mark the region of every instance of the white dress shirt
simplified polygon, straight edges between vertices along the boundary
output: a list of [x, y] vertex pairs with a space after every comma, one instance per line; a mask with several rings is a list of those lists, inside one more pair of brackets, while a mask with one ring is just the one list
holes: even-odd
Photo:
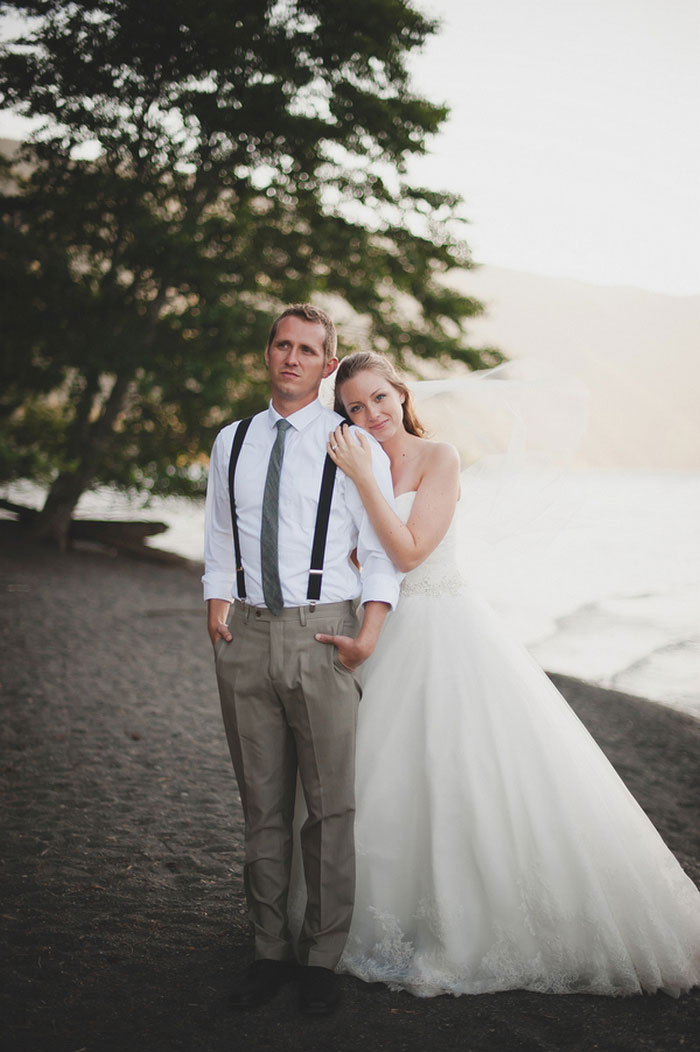
[[[327, 439], [343, 418], [316, 400], [286, 418], [292, 426], [287, 433], [280, 479], [278, 557], [284, 607], [306, 606], [310, 561]], [[395, 607], [402, 575], [387, 556], [367, 516], [355, 484], [339, 469], [335, 480], [324, 563], [320, 603], [331, 603], [360, 597], [362, 602], [381, 601]], [[269, 456], [277, 434], [276, 423], [280, 416], [271, 406], [253, 418], [240, 452], [235, 477], [237, 519], [248, 604], [264, 606], [261, 572], [260, 536], [263, 496]], [[237, 422], [224, 427], [217, 437], [212, 450], [206, 500], [204, 597], [230, 600], [237, 595], [234, 551], [228, 483], [228, 465]], [[388, 458], [375, 440], [371, 438], [373, 471], [384, 496], [393, 507], [393, 492]], [[363, 571], [361, 576], [348, 556], [355, 547]]]

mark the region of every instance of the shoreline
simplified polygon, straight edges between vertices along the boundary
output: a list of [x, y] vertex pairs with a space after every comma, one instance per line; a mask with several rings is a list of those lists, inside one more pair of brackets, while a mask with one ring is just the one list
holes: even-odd
[[[507, 529], [505, 537], [485, 547], [486, 564], [476, 570], [475, 586], [507, 619], [541, 666], [614, 690], [654, 700], [700, 717], [697, 665], [700, 643], [697, 616], [700, 600], [697, 543], [693, 525], [700, 511], [696, 473], [644, 471], [565, 473], [561, 484], [573, 514], [564, 528], [527, 529], [520, 540]], [[79, 515], [105, 519], [163, 519], [169, 530], [151, 540], [152, 548], [202, 560], [203, 509], [179, 498], [156, 499], [147, 509], [138, 502], [103, 489], [85, 496]], [[8, 494], [27, 506], [42, 503], [37, 489], [25, 484], [8, 488]], [[551, 551], [544, 540], [551, 535]]]
[[[200, 559], [196, 559], [185, 556], [168, 549], [159, 548], [145, 540], [140, 549], [129, 548], [121, 551], [106, 544], [97, 544], [78, 540], [72, 545], [75, 551], [98, 552], [115, 557], [119, 555], [139, 559], [163, 566], [180, 566], [201, 575], [204, 571], [204, 562]], [[669, 701], [629, 692], [564, 671], [556, 671], [548, 669], [543, 665], [548, 676], [554, 680], [561, 679], [586, 685], [593, 689], [603, 689], [622, 696], [631, 697], [678, 712], [700, 722], [700, 710], [687, 702]], [[535, 660], [537, 647], [547, 643], [545, 638], [533, 647], [528, 648]], [[569, 613], [561, 616], [565, 620], [570, 617]], [[697, 705], [700, 706], [700, 693]]]
[[[5, 848], [2, 859], [4, 918], [11, 953], [2, 966], [6, 1047], [14, 1052], [125, 1052], [228, 1052], [232, 1047], [332, 1052], [419, 1052], [658, 1052], [692, 1046], [700, 1024], [700, 989], [674, 1000], [663, 995], [615, 999], [582, 995], [559, 997], [519, 992], [421, 1000], [342, 977], [344, 1001], [337, 1016], [311, 1021], [297, 1015], [291, 987], [257, 1013], [233, 1014], [225, 1003], [231, 979], [248, 961], [250, 947], [242, 889], [242, 819], [220, 716], [197, 568], [83, 551], [59, 553], [29, 545], [17, 532], [3, 527], [1, 555], [4, 720], [2, 724]], [[551, 677], [596, 739], [692, 878], [700, 882], [700, 721], [658, 703], [606, 690], [563, 675]]]

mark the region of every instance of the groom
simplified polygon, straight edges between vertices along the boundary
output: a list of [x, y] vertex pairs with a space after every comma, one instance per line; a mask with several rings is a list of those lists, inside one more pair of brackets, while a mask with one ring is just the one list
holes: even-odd
[[[298, 946], [301, 1011], [319, 1016], [334, 1011], [340, 996], [334, 971], [349, 930], [354, 898], [354, 762], [356, 718], [361, 689], [354, 671], [373, 651], [386, 613], [397, 602], [400, 577], [371, 528], [354, 484], [339, 471], [334, 479], [326, 453], [327, 437], [341, 419], [318, 401], [319, 384], [337, 368], [335, 327], [325, 311], [306, 303], [288, 308], [274, 321], [265, 353], [271, 392], [270, 407], [250, 420], [230, 424], [220, 432], [213, 446], [207, 495], [204, 590], [224, 723], [245, 817], [245, 891], [255, 939], [255, 958], [232, 995], [234, 1005], [244, 1008], [263, 1003], [297, 972], [287, 911], [297, 770], [309, 814], [300, 836], [308, 899]], [[393, 501], [388, 459], [373, 442], [374, 471], [385, 497]], [[336, 648], [317, 641], [318, 633], [343, 637]], [[362, 581], [349, 556], [355, 549], [362, 569]], [[363, 609], [361, 624], [356, 618], [354, 601], [360, 596]]]

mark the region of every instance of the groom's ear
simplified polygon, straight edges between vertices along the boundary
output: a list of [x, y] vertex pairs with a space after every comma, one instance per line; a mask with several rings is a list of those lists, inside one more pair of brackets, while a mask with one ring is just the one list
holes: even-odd
[[323, 374], [322, 374], [324, 379], [332, 375], [336, 370], [338, 366], [339, 362], [336, 356], [327, 360], [324, 367]]

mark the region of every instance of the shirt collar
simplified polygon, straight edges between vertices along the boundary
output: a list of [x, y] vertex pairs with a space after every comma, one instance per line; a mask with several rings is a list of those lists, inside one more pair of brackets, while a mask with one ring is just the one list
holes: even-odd
[[[302, 430], [315, 419], [324, 410], [320, 400], [317, 399], [285, 418], [297, 431]], [[278, 420], [282, 418], [270, 402], [267, 413], [268, 423], [271, 429], [275, 427]]]

